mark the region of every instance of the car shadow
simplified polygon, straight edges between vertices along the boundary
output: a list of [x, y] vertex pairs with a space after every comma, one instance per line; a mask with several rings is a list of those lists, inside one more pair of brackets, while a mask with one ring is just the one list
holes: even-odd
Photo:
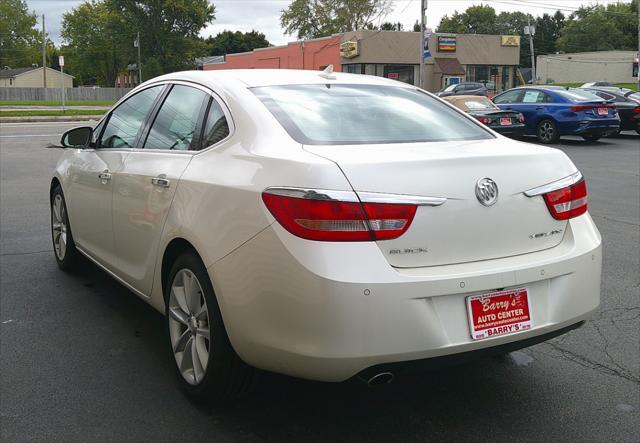
[[[77, 280], [107, 308], [112, 310], [130, 325], [134, 334], [149, 350], [149, 354], [157, 356], [152, 363], [141, 362], [137, 364], [157, 365], [153, 370], [154, 382], [166, 389], [164, 396], [188, 409], [190, 404], [192, 420], [194, 414], [209, 423], [212, 428], [221, 428], [231, 433], [243, 432], [274, 440], [349, 440], [376, 439], [383, 435], [403, 435], [409, 428], [420, 426], [422, 436], [425, 426], [432, 432], [430, 436], [437, 440], [451, 438], [450, 430], [458, 426], [469, 426], [469, 421], [490, 420], [493, 413], [527, 412], [524, 405], [535, 402], [528, 378], [529, 370], [508, 356], [483, 358], [473, 362], [399, 377], [389, 385], [370, 387], [355, 378], [341, 383], [314, 382], [266, 372], [262, 373], [256, 390], [247, 397], [223, 404], [205, 404], [191, 400], [181, 389], [174, 367], [173, 357], [169, 351], [163, 316], [129, 291], [92, 263], [84, 260], [82, 271], [70, 275], [71, 279]], [[136, 381], [123, 380], [123, 386]], [[136, 359], [141, 357], [132, 355], [126, 358]]]

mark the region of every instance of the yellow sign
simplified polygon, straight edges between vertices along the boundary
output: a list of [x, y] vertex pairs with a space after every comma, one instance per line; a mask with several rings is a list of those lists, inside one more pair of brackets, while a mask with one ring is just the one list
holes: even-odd
[[520, 36], [518, 35], [505, 35], [501, 36], [501, 46], [513, 46], [517, 47], [520, 46]]
[[353, 58], [359, 56], [359, 49], [357, 41], [345, 41], [340, 44], [340, 56], [344, 58]]

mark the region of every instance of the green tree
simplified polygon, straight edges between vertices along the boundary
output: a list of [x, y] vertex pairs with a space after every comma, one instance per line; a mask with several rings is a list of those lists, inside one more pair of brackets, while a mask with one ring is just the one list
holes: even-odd
[[440, 23], [435, 32], [448, 33], [485, 34], [496, 34], [498, 28], [497, 17], [494, 8], [487, 5], [470, 6], [465, 12], [459, 14], [456, 10], [451, 17], [446, 15], [442, 18]]
[[546, 13], [542, 16], [537, 18], [535, 22], [536, 32], [534, 39], [534, 43], [536, 54], [542, 55], [555, 53], [558, 49], [556, 43], [557, 40], [560, 36], [560, 32], [564, 25], [565, 17], [560, 11], [556, 11], [556, 13], [552, 16]]
[[385, 22], [380, 25], [379, 29], [381, 30], [390, 31], [402, 31], [405, 29], [404, 28], [403, 24], [399, 22], [395, 23], [387, 22]]
[[245, 33], [238, 31], [235, 32], [226, 30], [206, 39], [206, 43], [208, 46], [208, 51], [209, 55], [218, 56], [235, 53], [248, 52], [258, 48], [263, 48], [271, 45], [264, 34], [254, 30]]
[[419, 21], [417, 19], [413, 25], [413, 32], [421, 32], [421, 25]]
[[393, 0], [294, 0], [287, 9], [282, 11], [281, 24], [287, 34], [296, 35], [300, 39], [321, 37], [336, 33], [371, 28], [380, 19], [390, 12], [392, 8]]
[[[215, 18], [215, 7], [207, 0], [88, 0], [63, 16], [62, 35], [66, 45], [61, 52], [69, 57], [69, 71], [75, 75], [80, 83], [91, 82], [113, 87], [116, 76], [137, 60], [137, 51], [133, 46], [136, 35], [140, 32], [143, 73], [143, 79], [169, 72], [193, 68], [196, 58], [207, 54], [207, 44], [199, 36], [200, 31]], [[149, 63], [148, 70], [144, 67]]]
[[27, 67], [35, 63], [41, 63], [41, 35], [35, 28], [37, 21], [36, 14], [29, 11], [25, 0], [0, 0], [0, 68], [7, 66], [12, 68]]
[[576, 12], [571, 14], [563, 27], [557, 40], [558, 49], [567, 52], [575, 52], [609, 50], [637, 50], [638, 11], [638, 0], [634, 0], [630, 3], [624, 3], [610, 4], [606, 6], [600, 5], [581, 7]]
[[63, 15], [62, 28], [61, 34], [66, 44], [61, 48], [61, 53], [66, 56], [67, 70], [76, 76], [77, 84], [96, 83], [105, 86], [113, 86], [117, 75], [135, 55], [126, 31], [126, 24], [121, 16], [103, 1], [95, 0], [90, 0], [83, 3]]
[[125, 25], [121, 33], [128, 36], [128, 47], [131, 47], [138, 31], [141, 35], [141, 43], [144, 75], [144, 60], [149, 57], [155, 58], [161, 66], [164, 73], [194, 68], [196, 58], [207, 54], [207, 46], [203, 39], [199, 38], [200, 31], [215, 19], [215, 6], [207, 0], [104, 0], [110, 10], [116, 12]]

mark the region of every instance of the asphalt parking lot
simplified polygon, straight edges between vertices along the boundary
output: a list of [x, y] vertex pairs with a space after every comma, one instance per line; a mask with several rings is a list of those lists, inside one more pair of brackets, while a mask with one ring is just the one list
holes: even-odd
[[255, 395], [226, 407], [206, 407], [191, 403], [179, 389], [164, 334], [163, 317], [88, 262], [82, 272], [66, 275], [56, 267], [49, 234], [48, 190], [51, 172], [61, 151], [44, 147], [59, 140], [59, 135], [74, 124], [7, 124], [0, 126], [0, 439], [5, 442], [30, 440], [63, 441], [176, 441], [202, 439], [221, 441], [249, 441], [272, 440], [301, 441], [357, 440], [450, 441], [640, 441], [640, 136], [630, 133], [588, 144], [580, 139], [565, 139], [557, 146], [570, 156], [588, 180], [590, 211], [604, 238], [604, 266], [601, 309], [587, 325], [559, 338], [498, 358], [489, 358], [468, 364], [399, 379], [391, 385], [373, 389], [355, 381], [339, 384], [315, 383], [266, 373]]

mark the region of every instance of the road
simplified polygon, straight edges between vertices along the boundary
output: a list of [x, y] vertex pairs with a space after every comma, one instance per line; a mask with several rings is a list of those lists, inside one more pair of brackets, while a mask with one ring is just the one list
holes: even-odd
[[569, 155], [588, 179], [590, 210], [605, 240], [601, 311], [583, 327], [557, 339], [498, 358], [489, 358], [465, 365], [400, 379], [388, 386], [371, 389], [358, 382], [325, 384], [266, 374], [254, 396], [224, 407], [207, 407], [191, 403], [179, 389], [165, 340], [162, 316], [90, 264], [74, 275], [58, 271], [53, 255], [49, 231], [48, 192], [50, 175], [61, 150], [44, 148], [73, 124], [9, 124], [0, 126], [0, 255], [0, 424], [2, 441], [44, 440], [71, 441], [171, 441], [203, 439], [222, 441], [440, 440], [627, 441], [640, 441], [640, 299], [639, 295], [640, 243], [640, 138], [634, 135], [592, 143], [567, 139], [557, 146]]

